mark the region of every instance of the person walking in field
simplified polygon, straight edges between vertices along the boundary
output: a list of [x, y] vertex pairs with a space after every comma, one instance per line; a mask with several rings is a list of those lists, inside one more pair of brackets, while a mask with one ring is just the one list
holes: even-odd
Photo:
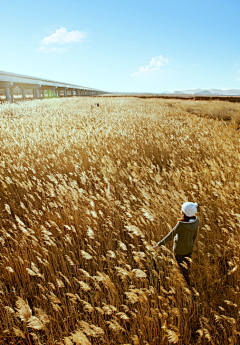
[[193, 250], [194, 243], [196, 239], [198, 230], [199, 222], [198, 218], [194, 215], [197, 211], [198, 203], [189, 202], [185, 202], [182, 206], [182, 218], [178, 220], [178, 222], [171, 232], [166, 235], [162, 240], [158, 242], [156, 246], [152, 246], [154, 250], [157, 250], [160, 246], [165, 245], [171, 240], [174, 239], [173, 249], [175, 256], [180, 268], [183, 275], [188, 285], [190, 286], [190, 279], [189, 275], [190, 263], [188, 258], [190, 258]]

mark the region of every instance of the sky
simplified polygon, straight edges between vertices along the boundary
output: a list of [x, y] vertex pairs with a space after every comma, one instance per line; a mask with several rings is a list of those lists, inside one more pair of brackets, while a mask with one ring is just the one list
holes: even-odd
[[47, 0], [36, 1], [16, 0], [6, 1], [0, 0], [0, 70], [84, 86], [111, 92], [145, 92], [158, 93], [166, 91], [172, 92], [176, 90], [217, 88], [224, 89], [240, 89], [240, 0], [234, 0], [165, 0], [150, 1], [134, 0], [74, 0]]

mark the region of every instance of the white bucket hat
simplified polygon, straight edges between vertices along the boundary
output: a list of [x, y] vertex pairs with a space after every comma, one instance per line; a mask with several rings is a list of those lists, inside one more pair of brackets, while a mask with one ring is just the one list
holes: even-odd
[[182, 206], [182, 210], [187, 217], [192, 217], [197, 212], [197, 208], [198, 204], [197, 203], [189, 202], [185, 202]]

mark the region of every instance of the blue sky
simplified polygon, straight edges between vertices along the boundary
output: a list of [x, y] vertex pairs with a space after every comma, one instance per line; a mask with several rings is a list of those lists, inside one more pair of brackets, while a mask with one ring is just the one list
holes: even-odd
[[13, 0], [11, 1], [1, 1], [0, 10], [0, 70], [18, 73], [110, 91], [127, 92], [158, 92], [200, 88], [204, 89], [215, 88], [227, 89], [232, 88], [240, 89], [240, 18], [240, 0], [204, 0], [200, 1], [178, 0], [157, 1], [115, 0], [85, 0], [67, 1], [57, 0], [39, 1]]

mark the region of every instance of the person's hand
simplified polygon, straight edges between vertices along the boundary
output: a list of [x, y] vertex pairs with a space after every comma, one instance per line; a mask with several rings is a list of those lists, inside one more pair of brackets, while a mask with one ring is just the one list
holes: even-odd
[[159, 249], [159, 246], [155, 245], [157, 246], [153, 246], [154, 251], [155, 250]]

